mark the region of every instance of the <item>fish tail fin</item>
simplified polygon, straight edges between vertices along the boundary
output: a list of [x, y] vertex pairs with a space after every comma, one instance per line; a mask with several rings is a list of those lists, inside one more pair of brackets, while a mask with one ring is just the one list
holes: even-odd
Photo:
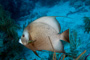
[[61, 34], [60, 35], [60, 40], [63, 40], [67, 42], [71, 42], [69, 40], [69, 29], [65, 31]]

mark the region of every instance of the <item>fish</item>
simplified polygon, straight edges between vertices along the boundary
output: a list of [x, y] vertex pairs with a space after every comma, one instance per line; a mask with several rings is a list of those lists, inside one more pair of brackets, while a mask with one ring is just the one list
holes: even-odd
[[[21, 37], [21, 39], [19, 39], [19, 43], [20, 43], [31, 50], [38, 56], [39, 55], [35, 52], [38, 50], [38, 51], [45, 50], [54, 52], [54, 51], [58, 53], [65, 53], [64, 48], [64, 46], [62, 42], [60, 41], [62, 40], [67, 42], [71, 42], [69, 40], [69, 29], [68, 29], [62, 33], [58, 33], [62, 30], [61, 29], [59, 22], [56, 20], [56, 16], [43, 16], [45, 17], [41, 17], [37, 19], [31, 23], [25, 28]], [[52, 43], [52, 45], [50, 44]], [[52, 47], [53, 45], [53, 49]], [[51, 40], [51, 43], [50, 42]]]

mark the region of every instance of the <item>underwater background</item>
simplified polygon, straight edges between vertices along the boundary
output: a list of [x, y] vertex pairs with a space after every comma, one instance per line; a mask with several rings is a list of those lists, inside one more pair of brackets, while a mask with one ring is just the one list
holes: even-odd
[[[90, 0], [0, 0], [0, 60], [74, 60], [77, 58], [77, 60], [90, 60]], [[42, 17], [43, 16], [66, 16], [64, 17], [58, 17], [56, 18], [60, 24], [61, 26], [61, 33], [66, 30], [69, 29], [70, 29], [70, 43], [63, 42], [64, 44], [64, 50], [66, 51], [67, 55], [68, 56], [64, 56], [63, 53], [56, 53], [56, 57], [57, 58], [53, 59], [53, 56], [54, 52], [46, 51], [45, 50], [41, 51], [37, 51], [38, 55], [42, 58], [37, 57], [33, 52], [33, 51], [29, 49], [22, 45], [18, 42], [20, 38], [25, 27], [32, 22], [38, 18]]]

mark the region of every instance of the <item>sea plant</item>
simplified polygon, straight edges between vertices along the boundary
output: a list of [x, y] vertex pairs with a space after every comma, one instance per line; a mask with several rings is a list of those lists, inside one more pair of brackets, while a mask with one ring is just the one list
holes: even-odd
[[[83, 52], [76, 58], [76, 60], [79, 60], [79, 59], [82, 55], [86, 53], [86, 50]], [[80, 60], [82, 60], [80, 59]]]
[[84, 21], [83, 19], [84, 23], [85, 32], [89, 33], [90, 31], [90, 18], [88, 17], [84, 17]]
[[81, 42], [79, 37], [79, 39], [77, 39], [77, 33], [74, 29], [74, 31], [70, 32], [71, 33], [70, 36], [70, 54], [69, 52], [68, 56], [73, 58], [75, 59], [78, 55], [78, 51], [79, 52], [77, 49], [80, 45]]
[[48, 60], [53, 60], [53, 57], [52, 59], [53, 55], [53, 52], [49, 52], [49, 55]]
[[19, 38], [17, 32], [18, 29], [20, 29], [19, 25], [10, 17], [10, 13], [8, 11], [4, 10], [2, 6], [0, 4], [0, 32], [3, 32], [5, 34], [2, 36], [6, 36], [2, 39], [3, 41], [4, 46], [2, 47], [3, 49], [2, 53], [0, 50], [1, 53], [0, 58], [1, 60], [4, 59], [8, 60], [13, 59], [11, 60], [16, 59], [17, 55], [18, 57], [21, 52], [23, 47], [18, 43]]
[[80, 54], [77, 54], [81, 51], [78, 50], [78, 46], [79, 47], [81, 43], [80, 38], [78, 40], [77, 36], [77, 32], [74, 30], [73, 29], [72, 34], [70, 31], [71, 35], [70, 33], [70, 52], [68, 56], [74, 58], [72, 59], [78, 60], [82, 58], [82, 55], [86, 53], [86, 50]]

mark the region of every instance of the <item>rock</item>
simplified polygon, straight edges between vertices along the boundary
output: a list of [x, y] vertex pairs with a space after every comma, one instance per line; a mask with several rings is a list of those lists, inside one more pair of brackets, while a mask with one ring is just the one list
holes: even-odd
[[63, 0], [63, 2], [66, 2], [70, 0], [68, 0]]
[[81, 8], [80, 8], [75, 11], [69, 11], [66, 15], [66, 16], [71, 15], [76, 13], [80, 13], [87, 12], [89, 11], [83, 7]]
[[[41, 0], [0, 0], [0, 4], [2, 5], [4, 9], [9, 11], [11, 14], [11, 18], [16, 19], [17, 19], [24, 16], [31, 14], [31, 13], [34, 8], [36, 3], [39, 2], [41, 6], [50, 7], [51, 7], [60, 2], [60, 0], [43, 0], [45, 1]], [[63, 0], [65, 1], [67, 0]]]
[[4, 9], [9, 11], [11, 14], [11, 18], [16, 19], [22, 16], [24, 16], [28, 14], [30, 14], [30, 13], [34, 7], [35, 5], [36, 4], [32, 1], [26, 0], [0, 0], [0, 4], [2, 5]]
[[70, 0], [70, 5], [73, 6], [75, 2], [79, 1], [77, 0]]
[[81, 1], [76, 1], [78, 2], [74, 3], [74, 7], [77, 9], [83, 6], [83, 2]]
[[55, 5], [56, 3], [57, 5], [59, 1], [60, 3], [60, 0], [46, 0], [42, 1], [44, 0], [39, 0], [40, 4], [43, 6], [51, 7]]
[[89, 0], [85, 2], [85, 6], [90, 6], [90, 0]]

